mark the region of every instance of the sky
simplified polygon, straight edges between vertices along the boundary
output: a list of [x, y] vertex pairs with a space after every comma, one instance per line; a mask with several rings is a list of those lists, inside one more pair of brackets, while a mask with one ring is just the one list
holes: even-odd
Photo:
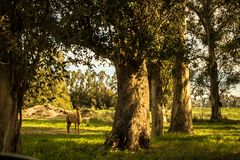
[[[94, 58], [93, 58], [91, 62], [91, 66], [92, 64], [94, 65], [93, 68], [97, 74], [98, 73], [101, 71], [105, 71], [106, 73], [107, 74], [111, 76], [115, 73], [115, 68], [111, 63], [109, 60], [105, 59], [104, 58], [104, 62], [99, 61]], [[80, 69], [84, 74], [85, 72], [88, 68], [88, 66], [87, 65], [83, 65], [79, 64], [78, 66], [72, 65], [71, 65], [66, 69], [69, 70], [78, 70]], [[68, 52], [66, 57], [69, 57], [74, 58], [74, 54], [72, 52]], [[95, 54], [89, 50], [88, 49], [88, 54], [93, 54], [91, 55]]]
[[[111, 76], [115, 73], [115, 67], [113, 65], [112, 66], [108, 60], [104, 60], [107, 62], [102, 63], [94, 59], [93, 59], [91, 64], [94, 64], [93, 68], [97, 74], [98, 73], [101, 71], [105, 71], [106, 73], [107, 74]], [[68, 67], [67, 70], [76, 70], [80, 69], [83, 73], [84, 72], [88, 69], [88, 66], [86, 65], [82, 65], [74, 66], [72, 65]]]
[[[97, 66], [93, 67], [93, 68], [97, 74], [98, 73], [101, 71], [105, 71], [106, 73], [107, 74], [111, 76], [115, 73], [115, 69], [114, 66], [111, 65], [110, 67], [108, 64], [104, 66], [102, 65], [98, 65], [94, 64]], [[70, 70], [76, 70], [80, 69], [83, 73], [84, 72], [88, 69], [88, 66], [84, 65], [79, 65], [78, 67], [74, 66], [71, 66], [67, 69]]]
[[236, 89], [231, 90], [231, 94], [236, 96], [240, 97], [240, 84], [238, 84], [236, 88]]

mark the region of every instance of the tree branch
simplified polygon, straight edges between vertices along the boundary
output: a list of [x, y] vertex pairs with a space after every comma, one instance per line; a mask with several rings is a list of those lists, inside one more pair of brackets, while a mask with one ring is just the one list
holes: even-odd
[[6, 65], [10, 63], [11, 62], [2, 62], [0, 61], [1, 66], [2, 65]]
[[195, 55], [197, 56], [193, 56], [193, 57], [189, 59], [191, 60], [202, 59], [206, 61], [208, 61], [208, 58], [204, 56], [199, 55]]

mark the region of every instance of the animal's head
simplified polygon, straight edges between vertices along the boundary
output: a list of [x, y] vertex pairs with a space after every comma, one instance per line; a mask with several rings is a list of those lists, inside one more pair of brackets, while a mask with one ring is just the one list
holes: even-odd
[[76, 110], [79, 111], [80, 111], [80, 107], [77, 107]]

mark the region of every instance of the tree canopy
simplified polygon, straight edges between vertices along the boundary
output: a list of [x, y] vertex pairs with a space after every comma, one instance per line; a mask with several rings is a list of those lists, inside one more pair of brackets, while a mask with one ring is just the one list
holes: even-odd
[[[239, 4], [234, 1], [194, 1], [196, 2], [189, 1], [188, 4], [189, 11], [190, 11], [188, 23], [188, 32], [191, 36], [190, 42], [192, 46], [192, 52], [191, 59], [193, 75], [193, 79], [192, 81], [196, 84], [193, 90], [198, 90], [198, 88], [200, 93], [205, 87], [207, 93], [210, 88], [208, 74], [209, 74], [207, 65], [209, 60], [208, 55], [206, 51], [206, 47], [208, 47], [207, 40], [208, 35], [207, 28], [210, 27], [215, 38], [212, 40], [216, 42], [216, 56], [218, 67], [219, 77], [219, 81], [220, 93], [225, 93], [229, 91], [234, 86], [239, 83], [239, 68], [235, 67], [239, 65], [239, 43], [237, 43], [239, 36]], [[198, 65], [200, 63], [203, 65]], [[206, 23], [209, 21], [209, 24]]]

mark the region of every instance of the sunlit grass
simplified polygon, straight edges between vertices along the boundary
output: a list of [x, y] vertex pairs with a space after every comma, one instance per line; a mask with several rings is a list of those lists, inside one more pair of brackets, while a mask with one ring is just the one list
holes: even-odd
[[[221, 111], [222, 117], [226, 119], [227, 118], [233, 120], [240, 120], [240, 108], [234, 108], [225, 107], [221, 108]], [[193, 118], [202, 119], [210, 119], [211, 112], [211, 108], [207, 107], [208, 108], [204, 107], [194, 107], [192, 111], [193, 114]]]
[[[156, 139], [152, 139], [151, 144], [149, 149], [143, 150], [137, 152], [110, 150], [104, 150], [102, 147], [104, 143], [106, 136], [111, 130], [112, 118], [111, 120], [109, 114], [103, 111], [88, 122], [90, 123], [83, 122], [81, 125], [80, 133], [78, 134], [74, 132], [74, 124], [71, 128], [71, 134], [66, 134], [66, 125], [64, 119], [56, 120], [23, 120], [22, 137], [23, 154], [38, 158], [44, 160], [50, 160], [81, 159], [85, 160], [94, 159], [103, 160], [107, 159], [112, 160], [177, 160], [181, 159], [186, 160], [222, 160], [227, 159], [238, 160], [240, 156], [240, 109], [230, 108], [223, 108], [222, 111], [223, 115], [228, 117], [221, 122], [209, 122], [207, 116], [203, 119], [194, 122], [194, 134], [190, 135], [180, 134], [171, 134], [167, 132], [170, 123], [165, 123], [164, 136]], [[202, 108], [193, 108], [193, 114], [201, 114]], [[210, 114], [210, 110], [203, 113]]]

